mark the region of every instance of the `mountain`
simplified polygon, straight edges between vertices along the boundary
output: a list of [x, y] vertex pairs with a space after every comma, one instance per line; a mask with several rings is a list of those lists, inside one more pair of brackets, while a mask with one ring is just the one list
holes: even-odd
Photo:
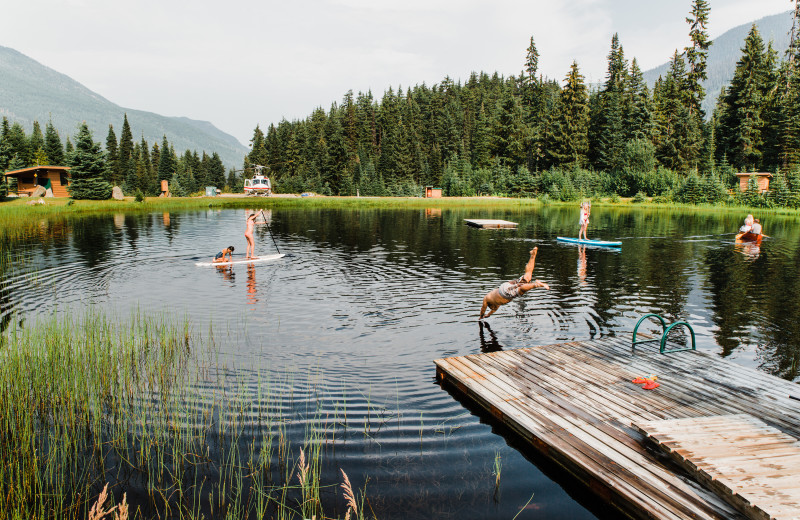
[[134, 140], [139, 141], [143, 135], [151, 146], [157, 142], [160, 146], [165, 134], [178, 155], [188, 149], [199, 152], [218, 153], [226, 167], [241, 167], [245, 155], [249, 150], [235, 138], [216, 128], [212, 123], [181, 117], [167, 117], [145, 111], [123, 108], [95, 93], [69, 77], [41, 64], [11, 48], [0, 46], [0, 117], [5, 116], [12, 122], [16, 121], [23, 125], [27, 132], [31, 131], [34, 120], [38, 120], [43, 130], [50, 119], [64, 141], [69, 136], [76, 134], [78, 124], [85, 120], [94, 135], [94, 139], [104, 146], [109, 124], [113, 125], [118, 139], [122, 128], [124, 114], [127, 114]]
[[[717, 99], [722, 87], [727, 86], [733, 76], [737, 61], [741, 58], [744, 41], [754, 22], [755, 23], [765, 44], [769, 41], [773, 41], [773, 48], [778, 51], [778, 57], [782, 59], [789, 44], [789, 33], [792, 24], [791, 11], [785, 13], [765, 17], [753, 22], [741, 25], [727, 31], [715, 39], [709, 49], [707, 66], [708, 78], [703, 84], [706, 91], [706, 96], [702, 105], [705, 112], [710, 115], [715, 107]], [[644, 72], [644, 77], [651, 90], [658, 77], [666, 77], [669, 67], [669, 62]], [[713, 9], [711, 15], [713, 20]]]

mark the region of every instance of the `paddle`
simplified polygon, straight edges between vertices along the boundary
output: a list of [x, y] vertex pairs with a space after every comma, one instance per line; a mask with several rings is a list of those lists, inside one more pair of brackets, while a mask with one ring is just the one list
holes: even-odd
[[261, 216], [263, 217], [265, 222], [267, 225], [268, 231], [275, 247], [280, 255], [280, 251], [275, 240], [273, 235], [271, 231], [271, 228], [264, 214], [263, 209], [261, 209], [260, 212]]

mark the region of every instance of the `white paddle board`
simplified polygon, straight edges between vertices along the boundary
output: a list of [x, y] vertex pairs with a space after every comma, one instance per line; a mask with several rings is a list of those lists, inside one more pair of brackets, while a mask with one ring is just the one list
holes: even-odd
[[564, 237], [557, 237], [558, 241], [583, 245], [597, 246], [610, 247], [621, 247], [622, 243], [621, 241], [606, 241], [591, 239], [583, 239]]
[[239, 264], [246, 264], [263, 262], [275, 260], [281, 258], [285, 256], [285, 254], [273, 254], [269, 255], [264, 255], [254, 259], [237, 259], [225, 262], [198, 262], [194, 265], [199, 266], [225, 266]]

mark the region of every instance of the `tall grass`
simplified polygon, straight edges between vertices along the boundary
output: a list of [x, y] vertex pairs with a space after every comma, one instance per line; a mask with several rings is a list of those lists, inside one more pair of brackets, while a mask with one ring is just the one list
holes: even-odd
[[[320, 482], [323, 439], [318, 437], [325, 427], [310, 427], [298, 454], [288, 442], [279, 396], [272, 394], [268, 383], [261, 378], [254, 392], [221, 370], [211, 341], [193, 334], [188, 323], [136, 314], [123, 324], [92, 312], [80, 317], [64, 316], [23, 328], [13, 326], [4, 334], [0, 357], [0, 479], [0, 518], [85, 519], [92, 511], [109, 513], [126, 494], [129, 518], [326, 518], [319, 489], [337, 484]], [[355, 503], [352, 487], [343, 500]], [[356, 512], [347, 504], [346, 513]], [[362, 508], [356, 518], [364, 518]]]

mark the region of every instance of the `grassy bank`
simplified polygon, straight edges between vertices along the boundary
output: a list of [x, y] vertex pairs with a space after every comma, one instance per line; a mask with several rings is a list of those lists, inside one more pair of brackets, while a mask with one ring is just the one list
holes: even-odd
[[77, 319], [68, 317], [5, 331], [0, 352], [0, 461], [0, 495], [3, 499], [0, 518], [51, 519], [84, 519], [107, 484], [111, 496], [107, 505], [127, 500], [131, 518], [335, 518], [323, 509], [320, 488], [341, 486], [345, 491], [338, 517], [364, 518], [364, 494], [353, 488], [342, 471], [342, 482], [320, 482], [320, 467], [323, 454], [325, 424], [310, 428], [301, 446], [290, 446], [280, 395], [276, 395], [267, 379], [260, 379], [256, 389], [226, 379], [210, 340], [193, 335], [188, 323], [134, 315], [128, 322], [112, 321], [101, 315], [88, 314]]

